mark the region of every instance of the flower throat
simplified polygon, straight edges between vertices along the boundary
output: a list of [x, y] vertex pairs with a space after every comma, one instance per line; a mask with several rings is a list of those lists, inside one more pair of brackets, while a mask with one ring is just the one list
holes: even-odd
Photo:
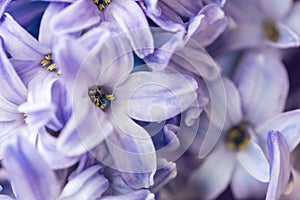
[[226, 133], [225, 138], [225, 142], [227, 147], [231, 150], [237, 151], [241, 151], [246, 150], [250, 141], [250, 135], [247, 128], [248, 128], [248, 124], [246, 122], [242, 122], [235, 126]]
[[111, 101], [115, 99], [114, 95], [112, 94], [106, 94], [100, 86], [96, 86], [88, 89], [88, 94], [92, 102], [98, 107], [103, 110], [106, 110], [110, 105]]
[[103, 11], [111, 2], [111, 0], [93, 0], [94, 4], [98, 7], [99, 10]]

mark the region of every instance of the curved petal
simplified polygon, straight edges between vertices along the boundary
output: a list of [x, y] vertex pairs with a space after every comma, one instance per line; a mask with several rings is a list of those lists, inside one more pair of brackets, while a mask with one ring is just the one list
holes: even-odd
[[256, 132], [261, 140], [263, 145], [264, 145], [264, 149], [267, 153], [267, 135], [270, 130], [275, 130], [280, 131], [283, 136], [287, 142], [290, 150], [290, 152], [299, 144], [300, 140], [300, 126], [299, 122], [300, 114], [300, 109], [292, 111], [291, 111], [280, 114], [269, 120], [256, 128]]
[[300, 35], [300, 27], [298, 21], [299, 23], [300, 15], [300, 2], [295, 2], [294, 1], [293, 6], [290, 12], [285, 20], [284, 19], [285, 24], [293, 30], [299, 35]]
[[5, 48], [10, 54], [13, 58], [23, 60], [36, 60], [34, 59], [41, 60], [43, 56], [44, 55], [48, 53], [49, 53], [50, 49], [41, 44], [31, 35], [16, 22], [10, 15], [6, 13], [2, 18], [1, 25], [0, 34], [4, 39], [4, 44]]
[[16, 145], [11, 145], [7, 147], [4, 156], [4, 162], [9, 176], [13, 184], [16, 195], [18, 199], [27, 199], [38, 200], [43, 199], [48, 200], [57, 199], [60, 189], [59, 184], [56, 178], [54, 173], [47, 164], [42, 158], [36, 151], [34, 147], [30, 144], [23, 138], [18, 138]]
[[259, 181], [250, 175], [242, 166], [238, 165], [235, 171], [234, 172], [231, 184], [231, 189], [235, 198], [238, 199], [264, 199], [267, 189], [267, 183], [263, 183]]
[[78, 175], [69, 181], [63, 189], [59, 198], [61, 200], [86, 200], [100, 198], [104, 192], [108, 189], [109, 185], [109, 184], [108, 180], [103, 176], [104, 175], [99, 173], [100, 168], [102, 167], [96, 165], [86, 169]]
[[[157, 122], [173, 117], [190, 107], [197, 97], [196, 91], [197, 85], [196, 81], [190, 77], [178, 74], [168, 74], [156, 72], [137, 72], [130, 75], [128, 79], [115, 91], [116, 99], [117, 103], [120, 103], [120, 107], [124, 109], [128, 113], [130, 117], [140, 121]], [[176, 84], [180, 82], [180, 85]]]
[[9, 101], [5, 98], [0, 95], [0, 122], [6, 122], [13, 121], [20, 118], [21, 113], [18, 112], [18, 106], [13, 103]]
[[2, 17], [7, 7], [10, 3], [12, 0], [8, 0], [4, 1], [1, 1], [0, 4], [0, 17]]
[[53, 170], [61, 169], [69, 167], [75, 164], [79, 159], [78, 157], [67, 157], [62, 154], [57, 150], [56, 146], [57, 142], [57, 138], [56, 138], [52, 136], [47, 132], [45, 128], [43, 128], [39, 133], [37, 141], [37, 148], [39, 153]]
[[44, 13], [42, 19], [40, 23], [39, 32], [39, 41], [43, 44], [50, 48], [53, 46], [53, 34], [51, 29], [49, 25], [51, 22], [52, 18], [69, 5], [67, 3], [55, 2], [50, 2], [50, 3]]
[[156, 170], [156, 156], [155, 149], [150, 136], [144, 129], [135, 123], [127, 116], [121, 113], [113, 113], [113, 118], [116, 130], [115, 132], [109, 135], [106, 141], [108, 148], [113, 159], [115, 164], [109, 166], [122, 172], [122, 176], [125, 182], [131, 187], [138, 189], [143, 188], [147, 188], [153, 185], [153, 177]]
[[114, 19], [120, 28], [123, 33], [127, 36], [131, 43], [132, 47], [135, 52], [139, 57], [143, 58], [153, 51], [154, 44], [152, 35], [146, 18], [141, 9], [135, 1], [127, 0], [113, 0], [111, 5], [106, 8], [105, 15], [107, 11]]
[[293, 5], [293, 0], [262, 0], [260, 2], [263, 9], [262, 12], [268, 17], [272, 19], [282, 19], [291, 9]]
[[3, 41], [1, 37], [0, 39], [0, 84], [2, 88], [5, 88], [5, 90], [1, 90], [0, 93], [2, 96], [11, 102], [17, 104], [15, 105], [19, 105], [22, 103], [26, 100], [27, 93], [27, 89], [24, 84], [19, 77], [11, 64], [8, 59], [4, 51], [3, 46]]
[[253, 124], [259, 124], [279, 113], [283, 111], [289, 88], [289, 83], [287, 73], [285, 67], [277, 54], [271, 51], [250, 51], [242, 59], [234, 76], [234, 79], [241, 96], [242, 104], [242, 109], [246, 120]]
[[236, 166], [236, 154], [232, 152], [228, 151], [224, 145], [220, 144], [204, 161], [202, 165], [191, 174], [191, 187], [194, 187], [194, 191], [197, 191], [198, 198], [205, 199], [214, 199], [224, 191], [228, 186], [231, 180], [232, 175]]
[[241, 166], [251, 175], [258, 180], [262, 182], [268, 182], [270, 177], [269, 172], [269, 163], [263, 151], [259, 145], [252, 141], [250, 141], [246, 150], [242, 151], [237, 154], [237, 157]]
[[210, 4], [206, 6], [197, 14], [199, 15], [203, 15], [205, 16], [197, 30], [192, 37], [194, 39], [202, 45], [207, 46], [212, 43], [215, 39], [221, 35], [227, 26], [227, 20], [225, 16], [224, 11], [216, 4]]
[[99, 17], [97, 6], [91, 1], [82, 0], [78, 0], [71, 4], [71, 5], [64, 9], [59, 13], [54, 16], [53, 17], [51, 22], [49, 25], [52, 30], [51, 32], [52, 32], [57, 35], [61, 35], [73, 33], [80, 32], [87, 28], [89, 28], [94, 25], [100, 22], [100, 15]]
[[179, 0], [175, 1], [171, 0], [162, 0], [162, 2], [163, 2], [173, 10], [178, 13], [181, 17], [189, 18], [194, 15], [203, 7], [203, 5], [202, 1], [186, 0]]
[[266, 199], [267, 200], [279, 199], [282, 194], [285, 190], [289, 180], [291, 171], [290, 162], [290, 156], [289, 147], [286, 141], [279, 131], [270, 131], [268, 134], [268, 143], [270, 162], [270, 177]]

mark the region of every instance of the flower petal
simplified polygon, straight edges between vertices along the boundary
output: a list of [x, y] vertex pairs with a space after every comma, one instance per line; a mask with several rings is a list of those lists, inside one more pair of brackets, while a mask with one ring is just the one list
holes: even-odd
[[270, 129], [271, 130], [275, 130], [280, 131], [283, 136], [287, 142], [290, 150], [290, 152], [299, 144], [300, 140], [300, 126], [299, 122], [300, 114], [300, 109], [297, 109], [297, 110], [286, 112], [278, 115], [261, 125], [256, 128], [256, 132], [261, 140], [262, 142], [260, 143], [265, 144], [264, 151], [265, 149], [267, 153], [267, 135]]
[[113, 159], [115, 163], [113, 166], [109, 166], [122, 172], [122, 176], [125, 182], [131, 187], [138, 189], [143, 188], [147, 188], [153, 185], [153, 178], [156, 168], [156, 156], [155, 149], [150, 136], [144, 129], [135, 123], [127, 116], [121, 113], [113, 113], [113, 119], [115, 123], [116, 131], [108, 136], [106, 143]]
[[2, 18], [0, 33], [0, 35], [4, 38], [4, 42], [5, 50], [7, 50], [13, 58], [23, 60], [33, 60], [38, 59], [36, 60], [42, 59], [42, 56], [48, 53], [49, 53], [50, 49], [41, 44], [32, 36], [15, 21], [10, 15], [6, 13]]
[[135, 191], [122, 195], [110, 196], [102, 197], [101, 200], [154, 200], [154, 194], [153, 194], [148, 190], [143, 189], [141, 190]]
[[250, 51], [242, 59], [239, 65], [239, 67], [234, 76], [234, 79], [241, 96], [242, 104], [242, 108], [246, 120], [255, 125], [261, 123], [279, 113], [283, 111], [288, 92], [289, 84], [288, 78], [286, 70], [279, 57], [276, 53], [269, 51]]
[[264, 0], [260, 2], [263, 9], [262, 11], [268, 18], [275, 19], [280, 19], [282, 18], [289, 12], [293, 5], [293, 1], [291, 0]]
[[86, 200], [100, 198], [104, 192], [108, 189], [109, 185], [109, 184], [108, 180], [103, 176], [104, 175], [99, 173], [100, 168], [102, 167], [96, 165], [86, 169], [78, 175], [69, 181], [63, 189], [62, 191], [59, 199], [64, 200], [68, 200], [77, 199]]
[[202, 1], [184, 0], [173, 1], [171, 0], [162, 0], [163, 2], [173, 10], [177, 12], [181, 17], [189, 18], [197, 13], [203, 6], [203, 5]]
[[[197, 97], [195, 90], [197, 89], [197, 83], [193, 78], [178, 74], [168, 74], [156, 72], [138, 72], [130, 75], [128, 79], [118, 88], [116, 89], [115, 94], [118, 98], [116, 98], [117, 103], [128, 113], [130, 117], [140, 121], [157, 122], [173, 117], [190, 107]], [[146, 79], [148, 83], [144, 83]], [[175, 83], [181, 83], [179, 85]]]
[[285, 190], [289, 180], [290, 176], [291, 169], [290, 164], [290, 156], [289, 147], [286, 141], [279, 131], [270, 131], [268, 134], [268, 143], [270, 162], [270, 178], [268, 187], [268, 191], [266, 196], [266, 200], [268, 200], [279, 199], [282, 194]]
[[150, 30], [149, 25], [144, 14], [141, 9], [136, 2], [129, 0], [116, 0], [111, 3], [111, 5], [107, 7], [104, 13], [109, 13], [114, 19], [120, 28], [123, 33], [127, 36], [131, 43], [132, 47], [135, 52], [139, 57], [143, 58], [153, 51], [154, 44], [152, 35]]
[[194, 187], [194, 191], [197, 192], [197, 197], [203, 199], [214, 199], [219, 195], [226, 189], [229, 184], [236, 165], [236, 158], [235, 154], [227, 150], [224, 145], [220, 144], [204, 161], [202, 165], [196, 170], [191, 174], [191, 179], [192, 187]]
[[52, 21], [49, 25], [52, 30], [52, 32], [56, 34], [57, 35], [62, 35], [72, 33], [80, 32], [87, 28], [89, 28], [94, 25], [100, 22], [100, 17], [98, 13], [98, 10], [95, 4], [91, 1], [82, 0], [78, 0], [71, 4], [71, 5], [64, 9], [59, 13], [54, 16], [53, 15]]
[[26, 99], [27, 94], [27, 90], [25, 86], [9, 61], [4, 51], [3, 46], [3, 41], [1, 37], [0, 40], [0, 84], [2, 88], [5, 88], [5, 90], [1, 90], [0, 93], [2, 96], [11, 102], [17, 105], [19, 105], [25, 101]]
[[234, 172], [231, 184], [231, 189], [235, 198], [238, 199], [263, 199], [265, 196], [267, 189], [267, 183], [263, 183], [259, 181], [249, 174], [242, 166], [238, 165], [235, 171]]
[[197, 14], [199, 15], [203, 15], [205, 16], [197, 30], [192, 37], [194, 39], [202, 45], [207, 46], [212, 43], [215, 39], [221, 35], [227, 26], [227, 20], [225, 16], [224, 11], [216, 4], [210, 4], [206, 6]]
[[286, 25], [296, 32], [299, 36], [300, 34], [300, 25], [299, 27], [298, 23], [300, 16], [300, 2], [294, 2], [293, 5], [292, 9], [285, 20], [284, 20]]
[[16, 195], [18, 199], [27, 199], [38, 200], [43, 199], [48, 200], [57, 199], [60, 188], [57, 180], [54, 173], [47, 164], [31, 145], [23, 138], [18, 138], [16, 145], [11, 145], [7, 147], [4, 156], [4, 162], [5, 166], [13, 185]]
[[37, 148], [39, 153], [53, 170], [61, 169], [69, 167], [75, 164], [79, 159], [78, 157], [67, 157], [62, 154], [57, 150], [56, 146], [57, 142], [57, 138], [52, 136], [47, 132], [45, 128], [43, 128], [39, 133], [37, 143]]
[[252, 141], [250, 141], [246, 150], [244, 151], [239, 152], [237, 155], [240, 165], [244, 167], [244, 168], [247, 172], [258, 180], [262, 182], [268, 182], [270, 177], [269, 172], [269, 164], [267, 159], [263, 151], [259, 145]]

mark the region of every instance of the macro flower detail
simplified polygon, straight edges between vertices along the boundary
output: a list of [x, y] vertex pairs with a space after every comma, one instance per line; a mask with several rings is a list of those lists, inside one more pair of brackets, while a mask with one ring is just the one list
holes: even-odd
[[97, 5], [98, 9], [102, 11], [103, 10], [111, 3], [111, 0], [93, 0], [93, 2]]
[[88, 89], [88, 94], [91, 100], [95, 105], [103, 110], [104, 110], [110, 105], [111, 101], [115, 98], [113, 94], [105, 94], [103, 89], [100, 86], [96, 86]]
[[250, 135], [247, 129], [247, 125], [248, 126], [246, 122], [241, 122], [236, 126], [231, 129], [226, 133], [225, 140], [226, 145], [229, 149], [237, 151], [241, 151], [246, 150], [250, 141]]

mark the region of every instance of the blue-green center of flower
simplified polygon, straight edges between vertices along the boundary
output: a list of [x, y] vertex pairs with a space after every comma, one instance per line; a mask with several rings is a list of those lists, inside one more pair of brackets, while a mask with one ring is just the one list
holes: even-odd
[[264, 34], [266, 38], [273, 42], [278, 42], [280, 37], [280, 33], [275, 23], [271, 21], [266, 21], [264, 24]]
[[103, 10], [111, 3], [111, 0], [93, 0], [94, 4], [96, 5], [98, 9], [102, 11]]
[[227, 147], [231, 150], [237, 151], [241, 151], [246, 150], [250, 141], [250, 135], [248, 131], [248, 125], [246, 122], [242, 122], [235, 126], [226, 133], [225, 138], [225, 142]]
[[43, 60], [42, 60], [40, 64], [42, 65], [40, 66], [47, 68], [48, 71], [52, 72], [56, 72], [58, 74], [56, 75], [61, 75], [61, 71], [57, 69], [57, 65], [53, 62], [53, 59], [52, 54], [49, 54], [45, 55]]
[[105, 93], [105, 91], [99, 86], [95, 86], [88, 89], [88, 94], [92, 102], [98, 107], [103, 110], [106, 110], [110, 105], [112, 100], [116, 99], [115, 98], [113, 94], [109, 94]]

